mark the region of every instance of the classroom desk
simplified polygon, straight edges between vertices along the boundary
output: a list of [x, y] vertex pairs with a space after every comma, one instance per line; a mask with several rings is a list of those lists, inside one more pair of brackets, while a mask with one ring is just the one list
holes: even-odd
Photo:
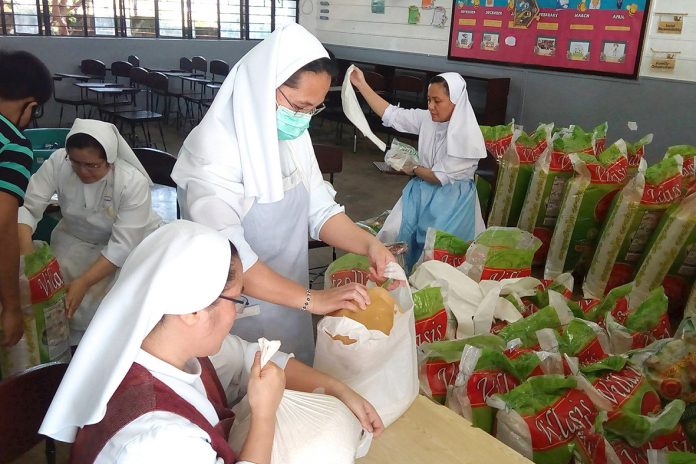
[[82, 81], [86, 81], [94, 78], [95, 77], [81, 74], [66, 73], [63, 73], [57, 72], [59, 73], [54, 73], [54, 77], [55, 76], [63, 78], [74, 79]]
[[407, 412], [386, 430], [381, 437], [373, 440], [368, 456], [354, 461], [358, 464], [382, 464], [386, 463], [415, 464], [431, 463], [440, 464], [532, 464], [529, 460], [478, 428], [473, 427], [470, 423], [447, 408], [436, 404], [420, 394]]

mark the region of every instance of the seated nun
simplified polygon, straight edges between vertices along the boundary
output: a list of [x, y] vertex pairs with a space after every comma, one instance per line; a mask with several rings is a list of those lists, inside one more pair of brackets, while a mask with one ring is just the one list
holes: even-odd
[[[164, 226], [145, 239], [128, 257], [113, 287], [105, 297], [81, 342], [41, 426], [40, 433], [62, 441], [73, 442], [71, 463], [233, 463], [238, 462], [269, 463], [276, 424], [276, 412], [285, 388], [309, 392], [320, 389], [342, 401], [355, 415], [364, 429], [378, 435], [383, 429], [382, 421], [372, 405], [344, 384], [297, 361], [290, 355], [279, 352], [261, 369], [258, 343], [249, 343], [228, 333], [247, 302], [241, 296], [244, 284], [242, 266], [236, 248], [221, 234], [205, 226], [182, 220]], [[225, 394], [235, 391], [244, 394], [245, 389], [251, 410], [251, 424], [245, 444], [236, 454], [228, 444], [228, 432], [235, 414], [228, 409]], [[215, 367], [209, 357], [214, 355]]]
[[113, 124], [92, 120], [76, 119], [66, 139], [66, 147], [55, 151], [30, 178], [24, 204], [18, 212], [20, 251], [25, 255], [33, 250], [31, 238], [54, 194], [57, 194], [62, 218], [51, 234], [51, 246], [67, 284], [66, 307], [71, 332], [70, 341], [73, 346], [78, 344], [102, 299], [112, 284], [116, 272], [123, 264], [130, 251], [161, 224], [161, 218], [152, 210], [150, 192], [151, 180], [136, 156]]

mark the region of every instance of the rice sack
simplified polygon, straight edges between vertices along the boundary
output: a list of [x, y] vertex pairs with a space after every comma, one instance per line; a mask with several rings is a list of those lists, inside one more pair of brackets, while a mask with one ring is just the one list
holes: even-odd
[[465, 260], [467, 251], [471, 243], [470, 241], [466, 241], [450, 233], [432, 228], [428, 228], [424, 248], [423, 261], [437, 260], [451, 265], [458, 268]]
[[343, 286], [352, 283], [357, 283], [363, 285], [368, 283], [370, 274], [369, 270], [370, 266], [368, 257], [351, 253], [347, 253], [337, 259], [329, 265], [325, 272], [325, 277], [324, 288], [326, 289]]
[[644, 159], [645, 151], [645, 146], [651, 143], [653, 139], [653, 134], [648, 134], [634, 143], [626, 142], [627, 147], [628, 165], [628, 175], [630, 179], [637, 174], [642, 160]]
[[548, 352], [564, 354], [576, 358], [581, 366], [595, 363], [608, 357], [611, 351], [608, 336], [602, 327], [595, 323], [574, 317], [567, 326], [560, 331], [549, 329], [544, 329], [537, 331], [537, 338], [541, 349]]
[[484, 143], [487, 151], [495, 157], [499, 161], [502, 157], [505, 151], [508, 150], [512, 142], [514, 126], [514, 120], [507, 125], [489, 126], [480, 126], [481, 131], [484, 139]]
[[667, 158], [645, 170], [644, 165], [637, 175], [623, 188], [612, 207], [597, 244], [597, 248], [583, 285], [583, 290], [586, 297], [602, 298], [609, 290], [631, 281], [637, 269], [637, 265], [643, 255], [647, 251], [646, 247], [666, 209], [681, 197], [682, 169], [682, 160], [680, 156]]
[[544, 274], [547, 279], [553, 278], [564, 272], [572, 271], [584, 264], [589, 265], [600, 230], [615, 194], [620, 190], [626, 180], [628, 163], [626, 155], [626, 146], [624, 140], [619, 140], [596, 157], [585, 154], [572, 154], [570, 157], [575, 173], [572, 179], [568, 182], [560, 209], [557, 223], [550, 240]]
[[669, 338], [671, 334], [670, 322], [667, 314], [668, 308], [667, 298], [662, 287], [658, 287], [649, 293], [648, 297], [635, 307], [632, 306], [630, 297], [620, 299], [610, 313], [606, 316], [605, 325], [610, 338], [613, 353], [617, 354], [624, 353], [629, 350], [644, 347], [656, 340]]
[[696, 146], [692, 145], [676, 145], [668, 148], [664, 158], [670, 158], [676, 156], [681, 156], [683, 159], [683, 169], [682, 192], [685, 195], [693, 191], [696, 186], [696, 173], [695, 169], [696, 155]]
[[423, 343], [430, 343], [446, 339], [454, 339], [456, 332], [456, 320], [453, 315], [446, 310], [441, 289], [440, 287], [429, 287], [420, 290], [413, 293], [415, 325], [416, 341], [417, 346]]
[[553, 124], [541, 124], [533, 134], [529, 135], [522, 131], [516, 129], [513, 138], [513, 142], [503, 155], [500, 161], [500, 168], [498, 174], [492, 208], [487, 222], [489, 226], [516, 226], [534, 169], [534, 165], [543, 153], [551, 148], [551, 135]]

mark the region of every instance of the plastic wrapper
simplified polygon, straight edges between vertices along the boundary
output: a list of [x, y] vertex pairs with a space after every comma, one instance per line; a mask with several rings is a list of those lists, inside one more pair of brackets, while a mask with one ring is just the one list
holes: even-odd
[[676, 317], [680, 315], [686, 305], [686, 301], [696, 278], [696, 191], [678, 203], [671, 206], [664, 214], [647, 247], [647, 251], [639, 265], [635, 280], [636, 291], [632, 297], [639, 301], [646, 296], [652, 289], [662, 285], [669, 299], [670, 313]]
[[572, 377], [566, 378], [560, 375], [545, 375], [530, 378], [509, 392], [489, 398], [488, 404], [498, 409], [496, 417], [496, 437], [519, 453], [538, 464], [568, 464], [572, 458], [575, 437], [580, 431], [591, 430], [597, 415], [597, 409], [584, 391], [576, 389], [576, 380]]
[[357, 226], [365, 230], [373, 235], [377, 235], [383, 227], [385, 222], [391, 211], [387, 210], [377, 216], [360, 221], [356, 222]]
[[[356, 417], [341, 401], [332, 396], [314, 393], [308, 393], [286, 390], [283, 395], [276, 413], [276, 424], [270, 463], [275, 464], [304, 464], [321, 463], [348, 464], [353, 463], [355, 458], [364, 455], [369, 447], [370, 437], [363, 438], [363, 429]], [[229, 434], [229, 444], [239, 454], [248, 435], [251, 419], [251, 411], [247, 398], [247, 396], [234, 407], [235, 419]]]
[[632, 307], [629, 302], [623, 303], [627, 299], [621, 299], [606, 317], [605, 325], [610, 338], [613, 353], [617, 354], [624, 353], [629, 350], [644, 347], [656, 340], [670, 338], [670, 324], [667, 314], [667, 298], [662, 288], [658, 287], [650, 293], [646, 299], [636, 307]]
[[[372, 403], [387, 427], [406, 411], [418, 394], [418, 380], [416, 354], [415, 326], [413, 310], [413, 303], [410, 287], [404, 286], [390, 292], [397, 302], [402, 311], [395, 307], [393, 326], [388, 336], [380, 330], [370, 330], [358, 322], [350, 318], [325, 316], [317, 326], [317, 339], [314, 364], [315, 368], [340, 380]], [[347, 345], [338, 337], [356, 341]]]
[[510, 146], [512, 142], [514, 126], [514, 120], [507, 125], [489, 126], [480, 126], [483, 136], [486, 150], [494, 156], [497, 160], [501, 159], [504, 153]]
[[490, 280], [499, 280], [530, 276], [532, 260], [541, 243], [538, 239], [528, 232], [516, 228], [498, 227], [492, 227], [478, 235], [466, 252], [466, 261], [458, 268], [475, 281]]
[[487, 221], [489, 226], [516, 226], [534, 169], [534, 165], [541, 155], [551, 148], [551, 135], [553, 124], [541, 124], [533, 134], [529, 135], [519, 130], [515, 130], [511, 144], [500, 160], [500, 164], [492, 207]]
[[444, 405], [448, 389], [453, 384], [459, 372], [459, 366], [464, 347], [468, 345], [479, 347], [486, 347], [494, 350], [501, 351], [505, 348], [505, 343], [501, 338], [494, 335], [487, 334], [455, 340], [424, 343], [418, 347], [418, 374], [421, 393]]
[[401, 171], [405, 168], [410, 168], [419, 165], [417, 149], [396, 139], [393, 139], [390, 147], [385, 156], [385, 161], [390, 167], [396, 171]]
[[551, 237], [556, 224], [567, 182], [572, 177], [573, 167], [570, 157], [571, 154], [582, 153], [593, 155], [600, 151], [606, 134], [606, 126], [602, 125], [590, 133], [586, 133], [576, 126], [572, 126], [555, 134], [552, 140], [552, 149], [538, 159], [529, 186], [517, 226], [521, 229], [532, 233], [540, 239], [542, 244], [535, 256], [534, 263], [539, 265], [545, 262]]
[[470, 241], [466, 241], [452, 234], [432, 228], [428, 228], [424, 248], [423, 261], [437, 260], [451, 265], [455, 267], [459, 266], [465, 261], [466, 253], [471, 243]]
[[541, 349], [549, 352], [563, 354], [576, 358], [580, 365], [592, 364], [608, 357], [610, 352], [610, 346], [608, 337], [604, 329], [595, 323], [581, 319], [575, 318], [560, 332], [550, 329], [545, 329], [537, 331], [537, 337]]
[[527, 317], [508, 325], [499, 331], [498, 335], [508, 342], [518, 339], [521, 341], [521, 345], [526, 348], [538, 348], [537, 331], [544, 329], [558, 329], [567, 324], [572, 320], [572, 314], [568, 307], [552, 306], [548, 306]]
[[446, 339], [454, 339], [456, 332], [456, 320], [453, 315], [446, 310], [440, 287], [429, 287], [413, 293], [416, 340], [417, 346], [423, 343], [429, 343]]
[[337, 259], [326, 268], [324, 287], [326, 289], [343, 286], [352, 283], [358, 283], [365, 286], [369, 280], [369, 259], [365, 256], [355, 254], [351, 253], [347, 253]]
[[18, 343], [12, 347], [0, 349], [0, 378], [21, 372], [38, 364], [55, 361], [68, 362], [71, 358], [69, 342], [69, 330], [64, 303], [65, 287], [58, 263], [52, 253], [50, 246], [43, 242], [34, 242], [34, 252], [20, 257], [20, 300], [23, 316], [24, 334]]
[[572, 274], [568, 273], [564, 273], [551, 280], [542, 280], [540, 285], [537, 287], [532, 295], [524, 296], [520, 298], [523, 305], [523, 316], [526, 317], [549, 305], [549, 290], [559, 293], [567, 300], [569, 305], [572, 301], [574, 281]]
[[683, 158], [683, 168], [682, 191], [684, 195], [691, 193], [696, 189], [696, 173], [695, 169], [696, 157], [696, 146], [692, 145], [676, 145], [668, 148], [664, 158], [679, 156]]
[[628, 163], [626, 155], [626, 146], [624, 140], [619, 140], [599, 155], [575, 154], [569, 155], [576, 175], [567, 183], [556, 226], [550, 239], [544, 275], [548, 279], [583, 266], [589, 265], [601, 227], [614, 197], [626, 180]]
[[637, 174], [640, 166], [645, 154], [645, 146], [651, 143], [653, 139], [653, 134], [648, 134], [634, 143], [626, 142], [627, 147], [628, 165], [628, 176], [631, 178]]
[[583, 286], [584, 295], [600, 298], [607, 292], [616, 287], [630, 282], [637, 270], [637, 265], [646, 249], [647, 244], [657, 227], [661, 217], [667, 208], [681, 197], [682, 161], [680, 156], [667, 158], [645, 170], [644, 164], [636, 176], [621, 191], [612, 207], [597, 244], [597, 248]]

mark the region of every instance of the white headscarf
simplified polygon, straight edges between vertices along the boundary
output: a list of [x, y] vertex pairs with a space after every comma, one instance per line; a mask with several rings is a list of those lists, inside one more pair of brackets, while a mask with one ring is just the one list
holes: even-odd
[[165, 314], [189, 314], [207, 307], [222, 293], [228, 277], [231, 255], [229, 242], [224, 236], [205, 226], [187, 221], [179, 220], [159, 228], [139, 244], [127, 258], [113, 287], [103, 300], [87, 330], [48, 411], [39, 432], [62, 441], [73, 442], [80, 427], [99, 422], [105, 415], [107, 403], [133, 363], [144, 339]]
[[[243, 175], [244, 197], [255, 198], [258, 203], [271, 203], [283, 199], [283, 189], [276, 121], [276, 89], [303, 66], [317, 59], [328, 57], [326, 50], [316, 38], [300, 25], [291, 23], [277, 28], [270, 36], [252, 49], [236, 64], [227, 77], [202, 121], [187, 137], [183, 145], [186, 150], [206, 164], [225, 164], [224, 159], [229, 159], [234, 151], [238, 151]], [[215, 183], [217, 177], [197, 171], [197, 177], [204, 176], [203, 180]], [[309, 137], [306, 131], [301, 137]]]
[[459, 158], [479, 159], [487, 157], [484, 140], [466, 91], [466, 83], [460, 74], [452, 72], [439, 74], [448, 84], [450, 101], [456, 105], [447, 128], [447, 154]]
[[74, 134], [83, 133], [92, 136], [101, 144], [105, 151], [108, 163], [113, 164], [118, 159], [133, 166], [142, 173], [152, 186], [152, 181], [144, 168], [131, 148], [113, 124], [91, 119], [82, 119], [76, 118], [65, 140]]

